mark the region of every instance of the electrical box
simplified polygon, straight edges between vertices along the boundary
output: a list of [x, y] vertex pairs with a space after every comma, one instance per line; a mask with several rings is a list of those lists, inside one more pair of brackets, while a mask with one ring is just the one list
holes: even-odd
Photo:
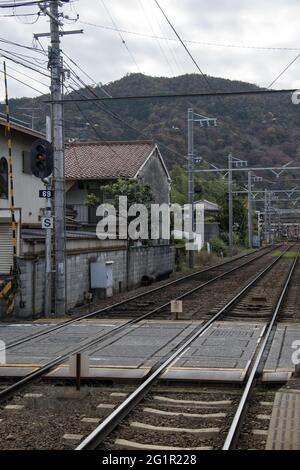
[[98, 291], [98, 293], [105, 297], [111, 297], [113, 294], [113, 266], [114, 262], [112, 261], [103, 262], [97, 261], [90, 264], [90, 271], [91, 289]]

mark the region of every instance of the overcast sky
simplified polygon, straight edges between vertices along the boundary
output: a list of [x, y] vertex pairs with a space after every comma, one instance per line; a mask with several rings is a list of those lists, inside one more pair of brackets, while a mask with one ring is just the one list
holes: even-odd
[[[158, 0], [178, 32], [184, 40], [204, 73], [214, 76], [246, 81], [267, 87], [300, 52], [299, 35], [299, 0]], [[127, 73], [140, 72], [154, 76], [172, 76], [197, 72], [195, 66], [175, 36], [153, 0], [74, 0], [71, 4], [64, 7], [64, 13], [74, 20], [78, 12], [81, 19], [77, 22], [66, 20], [64, 30], [84, 28], [84, 35], [65, 36], [62, 43], [66, 53], [90, 75], [91, 81], [78, 70], [78, 74], [88, 83], [97, 82], [105, 83], [121, 78]], [[6, 18], [1, 16], [14, 13], [12, 9], [0, 9], [0, 38], [31, 46], [34, 33], [49, 31], [49, 21], [44, 17], [40, 17], [34, 25], [25, 23], [36, 21], [37, 17]], [[47, 92], [47, 87], [48, 79], [7, 61], [7, 65], [14, 68], [7, 71], [42, 92]], [[273, 87], [300, 88], [300, 57]], [[37, 96], [37, 92], [11, 79], [9, 85], [10, 96]], [[0, 42], [0, 48], [41, 59], [40, 65], [47, 66], [46, 57]], [[38, 6], [17, 8], [16, 12], [20, 14], [38, 12]], [[16, 70], [36, 78], [40, 83], [18, 74]], [[295, 48], [295, 50], [269, 50], [264, 48]], [[120, 34], [111, 29], [116, 27], [127, 31]], [[48, 39], [41, 39], [42, 46], [47, 49]], [[148, 38], [142, 35], [158, 36], [165, 39]], [[1, 100], [3, 97], [3, 83], [0, 82]], [[0, 56], [0, 69], [2, 70], [2, 60]], [[0, 5], [8, 2], [0, 0]], [[4, 75], [0, 74], [0, 81]], [[217, 45], [203, 44], [212, 43]]]

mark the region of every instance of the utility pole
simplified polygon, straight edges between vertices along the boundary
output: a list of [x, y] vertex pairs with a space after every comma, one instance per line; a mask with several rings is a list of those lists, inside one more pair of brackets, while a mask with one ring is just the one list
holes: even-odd
[[248, 170], [248, 245], [250, 249], [253, 247], [253, 212], [252, 201], [253, 203], [252, 194], [252, 172]]
[[[189, 241], [191, 245], [193, 243], [194, 231], [194, 164], [195, 166], [194, 159], [194, 112], [192, 108], [189, 108], [188, 111], [188, 200], [190, 211], [190, 216], [192, 219], [189, 224], [189, 227], [191, 231], [189, 235]], [[193, 270], [194, 264], [194, 251], [190, 245], [189, 256], [189, 268]]]
[[63, 66], [60, 47], [60, 41], [59, 0], [52, 0], [50, 3], [50, 22], [51, 46], [49, 49], [49, 67], [51, 71], [51, 98], [52, 102], [51, 106], [52, 116], [52, 137], [54, 153], [54, 194], [55, 216], [55, 312], [56, 316], [61, 316], [66, 314], [66, 270], [65, 247], [65, 176], [64, 153], [63, 116], [63, 104], [58, 102], [63, 99]]
[[59, 9], [64, 3], [68, 3], [70, 0], [52, 0], [51, 2], [39, 3], [40, 11], [50, 18], [50, 33], [42, 33], [34, 34], [35, 39], [42, 37], [50, 37], [51, 41], [51, 45], [49, 48], [49, 68], [51, 72], [51, 103], [52, 139], [54, 167], [53, 176], [54, 198], [55, 242], [55, 312], [56, 316], [63, 316], [66, 312], [66, 250], [65, 245], [66, 241], [65, 228], [65, 173], [64, 150], [63, 94], [63, 84], [65, 71], [63, 67], [63, 63], [60, 46], [60, 37], [65, 35], [82, 34], [84, 30], [62, 31], [58, 28], [63, 25], [63, 15], [59, 13]]
[[232, 183], [232, 154], [229, 154], [228, 159], [228, 199], [229, 221], [229, 256], [232, 257], [233, 255], [233, 204]]
[[[50, 227], [46, 229], [45, 250], [45, 315], [47, 319], [52, 313], [52, 228]], [[48, 115], [46, 118], [46, 137], [49, 142], [52, 142], [51, 119]], [[47, 202], [46, 213], [46, 217], [51, 219], [52, 215], [52, 202], [51, 197], [48, 196], [46, 202]], [[48, 178], [45, 183], [47, 192], [52, 189], [51, 178]]]

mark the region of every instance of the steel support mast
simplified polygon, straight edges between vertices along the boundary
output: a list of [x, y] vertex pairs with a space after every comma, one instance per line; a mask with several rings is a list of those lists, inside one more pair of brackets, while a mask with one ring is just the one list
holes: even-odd
[[232, 181], [232, 154], [229, 154], [228, 159], [228, 199], [229, 221], [229, 256], [232, 257], [233, 255], [233, 202]]
[[252, 188], [252, 173], [250, 170], [248, 173], [248, 245], [250, 249], [253, 247], [253, 209]]
[[[194, 164], [195, 166], [194, 157], [194, 112], [192, 108], [189, 108], [188, 111], [188, 200], [190, 211], [190, 216], [192, 219], [190, 222], [189, 226], [192, 233], [189, 234], [189, 239], [190, 245], [195, 242], [193, 241], [194, 233], [193, 235], [194, 229]], [[193, 269], [194, 265], [194, 253], [190, 246], [189, 257], [189, 268]]]

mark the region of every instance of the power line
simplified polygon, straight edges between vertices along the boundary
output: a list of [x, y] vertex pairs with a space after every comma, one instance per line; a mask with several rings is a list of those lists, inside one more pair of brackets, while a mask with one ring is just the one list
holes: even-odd
[[44, 3], [44, 0], [36, 0], [34, 1], [25, 2], [21, 2], [15, 3], [17, 2], [12, 3], [8, 3], [6, 4], [2, 3], [0, 4], [0, 8], [15, 8], [25, 6], [33, 6], [38, 5]]
[[1, 14], [0, 17], [4, 18], [8, 18], [12, 17], [16, 18], [17, 17], [29, 17], [36, 16], [39, 14], [37, 13], [32, 13], [28, 14]]
[[2, 38], [0, 38], [0, 42], [2, 42], [6, 44], [14, 45], [14, 46], [22, 48], [33, 51], [33, 52], [37, 52], [42, 54], [45, 55], [46, 53], [40, 50], [30, 46], [25, 46], [27, 45], [22, 44], [9, 40]]
[[268, 87], [269, 88], [271, 88], [284, 74], [298, 59], [300, 56], [300, 52], [284, 69], [270, 84]]
[[[0, 48], [0, 55], [13, 62], [24, 67], [29, 69], [33, 71], [49, 78], [49, 75], [46, 73], [42, 71], [42, 70], [46, 70], [44, 68], [40, 67], [41, 70], [38, 69], [27, 64], [22, 62], [21, 61], [11, 57], [8, 55], [6, 54], [13, 54]], [[25, 59], [22, 60], [25, 61]], [[3, 52], [4, 50], [4, 54]]]
[[[87, 117], [87, 116], [77, 103], [75, 103], [75, 106], [79, 112], [83, 117], [86, 123], [88, 123], [92, 128], [97, 137], [101, 139], [101, 142], [105, 144], [107, 146], [111, 153], [113, 153], [118, 159], [122, 158], [120, 154], [114, 149], [113, 149], [109, 143], [109, 141], [103, 139], [103, 134], [99, 132], [99, 130], [96, 126], [94, 122], [94, 121]], [[82, 96], [82, 94], [72, 86], [68, 84], [68, 87], [72, 89], [72, 91]], [[77, 155], [75, 155], [77, 161]], [[78, 161], [78, 164], [80, 167], [79, 163]], [[73, 81], [76, 83], [74, 80]]]
[[[93, 79], [87, 72], [83, 70], [81, 66], [78, 65], [70, 56], [65, 53], [67, 52], [62, 51], [63, 55], [74, 65], [86, 76], [93, 82], [91, 83], [96, 83]], [[111, 98], [111, 95], [104, 89], [104, 85], [100, 82], [97, 83], [98, 87], [100, 84], [100, 88], [107, 97]]]
[[16, 51], [9, 51], [5, 49], [0, 48], [2, 50], [6, 53], [12, 55], [12, 56], [22, 60], [31, 64], [33, 60], [35, 61], [37, 65], [35, 66], [41, 68], [42, 70], [46, 70], [46, 68], [42, 66], [47, 62], [42, 60], [31, 56], [15, 52]]
[[[44, 93], [42, 92], [36, 88], [26, 83], [19, 79], [18, 79], [12, 75], [7, 73], [7, 76], [20, 83], [25, 86], [26, 86], [31, 89], [38, 92], [40, 95], [44, 96]], [[1, 69], [0, 72], [1, 74], [5, 74], [4, 73]]]
[[24, 73], [25, 72], [20, 72], [20, 71], [10, 66], [7, 66], [8, 69], [13, 70], [13, 71], [30, 79], [49, 89], [49, 84], [46, 84], [29, 75]]
[[[183, 39], [186, 44], [191, 44], [210, 47], [230, 48], [237, 49], [248, 49], [252, 50], [273, 51], [277, 51], [281, 52], [286, 51], [300, 51], [300, 47], [261, 46], [243, 45], [239, 44], [221, 43], [210, 42], [193, 40]], [[176, 42], [180, 41], [176, 38], [155, 35], [153, 31], [153, 35], [135, 31], [124, 29], [119, 29], [120, 32], [150, 39], [163, 40], [171, 41]], [[113, 27], [93, 23], [80, 20], [79, 19], [79, 23], [90, 26], [110, 31], [117, 31], [117, 29]]]
[[[152, 136], [150, 137], [142, 131], [133, 126], [123, 119], [119, 114], [114, 112], [109, 109], [105, 103], [103, 106], [96, 102], [97, 107], [102, 111], [125, 126], [129, 129], [134, 131], [140, 136], [142, 136], [148, 140], [154, 140]], [[70, 68], [71, 71], [75, 76], [79, 83], [84, 85], [94, 96], [98, 98], [98, 96], [94, 89], [85, 84], [85, 83], [74, 71], [71, 67], [67, 64]], [[156, 139], [155, 140], [161, 147], [163, 147], [173, 154], [175, 154], [186, 161], [185, 157], [184, 157], [175, 150], [171, 149], [167, 146], [161, 142]], [[109, 94], [110, 98], [109, 99], [114, 99]], [[79, 93], [76, 89], [75, 92]], [[82, 100], [85, 101], [85, 99]]]
[[157, 6], [160, 10], [163, 15], [173, 31], [181, 43], [187, 53], [198, 70], [205, 80], [209, 88], [212, 89], [212, 88], [208, 80], [206, 75], [203, 72], [191, 53], [184, 42], [181, 38], [180, 36], [173, 25], [164, 11], [157, 0], [154, 0]]
[[155, 38], [161, 53], [163, 57], [166, 61], [170, 69], [171, 73], [171, 75], [174, 75], [174, 73], [170, 62], [160, 42], [160, 37], [159, 39], [156, 35], [155, 37], [155, 32], [150, 18], [148, 17], [148, 13], [145, 6], [144, 5], [142, 0], [139, 0], [139, 4], [143, 14], [145, 15], [146, 21], [151, 29], [153, 36], [153, 38]]

